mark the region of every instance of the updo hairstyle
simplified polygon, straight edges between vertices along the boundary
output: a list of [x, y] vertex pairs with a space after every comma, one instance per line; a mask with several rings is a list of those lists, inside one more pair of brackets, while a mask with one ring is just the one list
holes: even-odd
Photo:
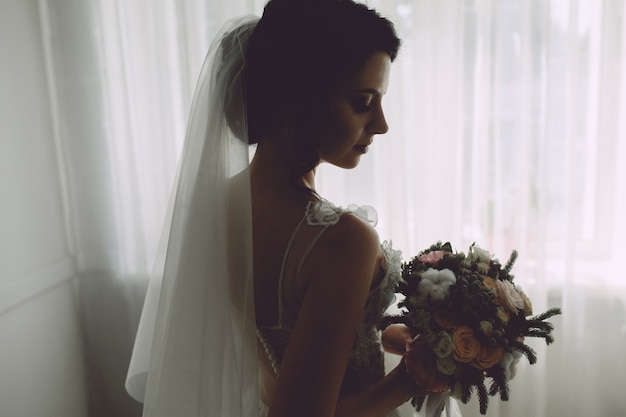
[[377, 52], [386, 52], [394, 61], [401, 43], [395, 33], [392, 23], [364, 5], [348, 0], [270, 0], [250, 39], [245, 58], [243, 82], [247, 108], [248, 134], [250, 144], [262, 141], [266, 136], [283, 131], [287, 127], [293, 130], [297, 136], [315, 126], [320, 109], [336, 89], [359, 71], [370, 57]]

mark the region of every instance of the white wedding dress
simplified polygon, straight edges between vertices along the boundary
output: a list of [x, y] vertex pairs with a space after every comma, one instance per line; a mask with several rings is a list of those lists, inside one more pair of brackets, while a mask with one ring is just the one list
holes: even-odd
[[[275, 325], [259, 327], [257, 331], [262, 348], [259, 353], [259, 361], [262, 376], [260, 381], [261, 401], [267, 402], [271, 386], [275, 383], [280, 367], [281, 359], [284, 353], [301, 304], [301, 297], [291, 285], [295, 280], [289, 278], [295, 276], [318, 240], [326, 230], [334, 225], [347, 213], [351, 213], [375, 225], [376, 217], [374, 210], [368, 207], [360, 207], [352, 206], [347, 209], [338, 207], [325, 200], [309, 201], [302, 219], [293, 232], [284, 255], [279, 283], [278, 305], [278, 321]], [[384, 357], [380, 342], [380, 332], [377, 327], [383, 315], [394, 299], [394, 290], [401, 275], [401, 252], [393, 249], [390, 243], [386, 242], [380, 246], [380, 266], [385, 273], [370, 290], [362, 318], [359, 324], [345, 375], [341, 387], [340, 395], [349, 395], [383, 378], [385, 374]], [[395, 411], [388, 416], [399, 416]]]

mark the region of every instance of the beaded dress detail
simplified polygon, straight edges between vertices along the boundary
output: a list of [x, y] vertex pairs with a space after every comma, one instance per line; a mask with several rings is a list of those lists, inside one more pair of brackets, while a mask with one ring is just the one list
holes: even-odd
[[[381, 265], [385, 276], [370, 290], [361, 321], [358, 326], [355, 339], [341, 388], [341, 395], [349, 395], [363, 387], [381, 379], [385, 373], [383, 352], [380, 341], [380, 331], [376, 328], [385, 311], [394, 300], [394, 290], [401, 277], [401, 252], [393, 249], [390, 242], [385, 241], [380, 247]], [[316, 230], [308, 251], [304, 252], [303, 259], [307, 256], [310, 250], [326, 229], [336, 224], [345, 213], [352, 213], [376, 226], [376, 211], [370, 207], [349, 206], [348, 208], [341, 208], [325, 200], [318, 200], [307, 204], [304, 217], [294, 232], [285, 255], [286, 260], [293, 239], [305, 225]], [[282, 357], [285, 351], [290, 334], [290, 324], [287, 316], [296, 317], [300, 299], [289, 305], [282, 292], [279, 296], [279, 323], [274, 326], [261, 326], [256, 331], [274, 372], [278, 374]], [[278, 285], [282, 286], [284, 270]]]

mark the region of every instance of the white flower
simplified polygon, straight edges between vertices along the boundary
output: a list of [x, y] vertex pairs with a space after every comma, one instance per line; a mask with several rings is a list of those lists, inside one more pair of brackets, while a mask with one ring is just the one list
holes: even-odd
[[418, 291], [425, 296], [430, 296], [431, 300], [443, 301], [448, 295], [450, 286], [456, 282], [456, 278], [453, 272], [448, 269], [439, 270], [432, 268], [430, 268], [421, 274], [422, 279], [418, 286]]
[[483, 263], [489, 265], [493, 257], [491, 253], [484, 249], [474, 244], [470, 248], [468, 257], [473, 261], [478, 261], [479, 263]]
[[505, 353], [499, 364], [499, 366], [503, 368], [506, 379], [509, 380], [513, 379], [515, 377], [517, 370], [517, 365], [523, 354], [518, 351], [514, 351], [510, 352], [505, 352]]

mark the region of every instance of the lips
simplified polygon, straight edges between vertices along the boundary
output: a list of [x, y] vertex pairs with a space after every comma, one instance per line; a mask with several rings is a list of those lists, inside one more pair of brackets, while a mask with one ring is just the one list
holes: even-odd
[[355, 149], [362, 153], [367, 153], [368, 149], [369, 146], [371, 145], [373, 141], [371, 140], [364, 144], [358, 144], [354, 146]]

